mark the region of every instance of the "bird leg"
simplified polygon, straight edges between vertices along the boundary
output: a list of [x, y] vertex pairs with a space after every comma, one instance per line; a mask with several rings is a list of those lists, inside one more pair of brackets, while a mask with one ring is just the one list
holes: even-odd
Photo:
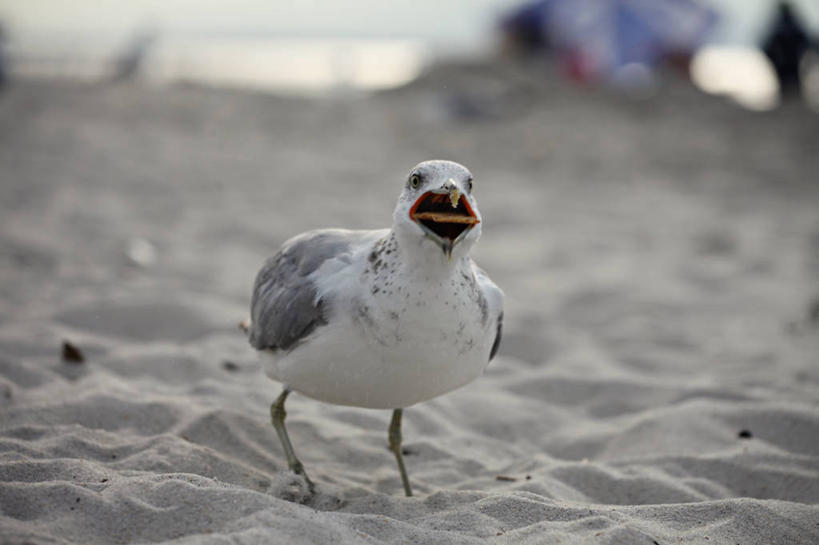
[[308, 477], [300, 460], [296, 457], [288, 434], [285, 425], [286, 412], [284, 407], [285, 401], [291, 390], [285, 387], [282, 392], [273, 403], [270, 410], [272, 423], [281, 442], [290, 470], [295, 473], [302, 476], [305, 480], [311, 493], [315, 491], [315, 485]]
[[406, 496], [413, 496], [404, 463], [401, 444], [402, 438], [401, 431], [402, 409], [399, 408], [394, 410], [389, 429], [389, 445], [396, 458], [402, 482]]

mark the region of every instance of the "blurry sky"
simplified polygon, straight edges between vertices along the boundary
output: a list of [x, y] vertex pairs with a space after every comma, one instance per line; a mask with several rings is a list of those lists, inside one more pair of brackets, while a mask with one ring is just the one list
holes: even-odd
[[[129, 35], [148, 27], [171, 33], [269, 34], [292, 37], [381, 37], [421, 39], [440, 51], [474, 50], [487, 47], [493, 24], [498, 14], [522, 2], [515, 0], [351, 0], [329, 1], [305, 0], [0, 0], [0, 16], [11, 39], [30, 42], [48, 40], [48, 36], [76, 36], [86, 40], [98, 39], [102, 41], [118, 36]], [[707, 0], [710, 4], [724, 11], [728, 17], [715, 38], [720, 42], [750, 43], [756, 41], [774, 5], [774, 0]], [[819, 32], [819, 0], [793, 0], [793, 4], [815, 31]]]
[[484, 39], [497, 14], [516, 4], [515, 0], [449, 0], [445, 1], [405, 0], [392, 1], [366, 0], [319, 1], [313, 0], [68, 0], [57, 2], [51, 0], [0, 0], [0, 17], [6, 20], [12, 32], [26, 34], [87, 32], [91, 34], [116, 34], [133, 31], [139, 27], [151, 26], [170, 33], [270, 34], [288, 37], [344, 37], [405, 38], [420, 39], [442, 47], [472, 47]]

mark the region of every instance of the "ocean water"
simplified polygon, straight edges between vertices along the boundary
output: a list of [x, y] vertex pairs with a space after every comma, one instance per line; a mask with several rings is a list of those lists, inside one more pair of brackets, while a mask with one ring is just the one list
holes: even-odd
[[[390, 2], [371, 0], [341, 0], [337, 2], [324, 2], [313, 0], [131, 0], [127, 2], [115, 0], [0, 0], [0, 17], [15, 39], [36, 40], [55, 34], [72, 35], [79, 41], [113, 35], [131, 35], [148, 26], [171, 34], [274, 35], [279, 37], [412, 39], [424, 41], [437, 48], [466, 49], [484, 47], [499, 14], [523, 3], [519, 0], [449, 0], [445, 2], [429, 0], [398, 0]], [[778, 0], [700, 0], [703, 4], [711, 6], [723, 15], [723, 23], [714, 38], [733, 43], [750, 43], [757, 38]], [[819, 0], [790, 0], [792, 4], [815, 31], [819, 32]]]

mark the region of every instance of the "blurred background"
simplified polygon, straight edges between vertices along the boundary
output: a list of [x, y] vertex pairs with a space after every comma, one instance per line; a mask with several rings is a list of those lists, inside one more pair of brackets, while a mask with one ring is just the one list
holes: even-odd
[[[251, 284], [261, 262], [291, 235], [319, 226], [386, 227], [405, 174], [417, 162], [435, 157], [461, 161], [473, 171], [486, 228], [475, 257], [507, 292], [506, 340], [501, 353], [534, 363], [552, 361], [557, 354], [600, 353], [640, 370], [708, 369], [717, 358], [724, 373], [761, 369], [819, 321], [819, 163], [818, 3], [727, 0], [588, 0], [412, 2], [204, 1], [1, 1], [0, 159], [3, 261], [2, 295], [19, 316], [53, 315], [59, 309], [91, 305], [81, 321], [66, 318], [42, 334], [59, 339], [66, 323], [79, 330], [100, 328], [126, 338], [159, 332], [154, 311], [101, 313], [99, 299], [196, 303], [226, 332], [246, 314]], [[166, 307], [161, 335], [198, 333], [201, 318]]]
[[[384, 3], [367, 0], [349, 0], [337, 3], [249, 0], [234, 2], [210, 0], [204, 2], [139, 0], [125, 4], [111, 0], [75, 0], [64, 2], [3, 0], [0, 4], [0, 21], [3, 25], [3, 69], [6, 77], [57, 77], [89, 80], [135, 78], [158, 85], [183, 81], [209, 85], [312, 94], [353, 89], [383, 89], [407, 84], [435, 60], [484, 58], [509, 45], [513, 36], [523, 48], [549, 50], [578, 79], [607, 79], [642, 95], [652, 87], [651, 68], [672, 55], [693, 58], [692, 75], [697, 86], [708, 92], [729, 94], [751, 109], [775, 108], [778, 92], [775, 68], [763, 51], [777, 28], [799, 67], [800, 82], [815, 106], [819, 87], [815, 56], [799, 40], [819, 31], [819, 3], [809, 0], [792, 0], [789, 23], [783, 22], [779, 1], [705, 0], [648, 1], [550, 0], [524, 3], [519, 0]], [[787, 61], [779, 52], [779, 66]]]

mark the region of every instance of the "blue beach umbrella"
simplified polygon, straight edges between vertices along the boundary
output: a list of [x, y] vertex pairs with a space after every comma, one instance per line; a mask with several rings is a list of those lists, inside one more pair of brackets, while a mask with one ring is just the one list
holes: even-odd
[[[541, 0], [522, 7], [516, 14], [526, 14], [528, 23], [539, 26], [544, 41], [558, 52], [575, 78], [586, 80], [613, 78], [621, 68], [636, 65], [652, 68], [670, 55], [689, 55], [701, 45], [717, 20], [715, 12], [694, 0]], [[515, 14], [506, 21], [515, 21]]]

